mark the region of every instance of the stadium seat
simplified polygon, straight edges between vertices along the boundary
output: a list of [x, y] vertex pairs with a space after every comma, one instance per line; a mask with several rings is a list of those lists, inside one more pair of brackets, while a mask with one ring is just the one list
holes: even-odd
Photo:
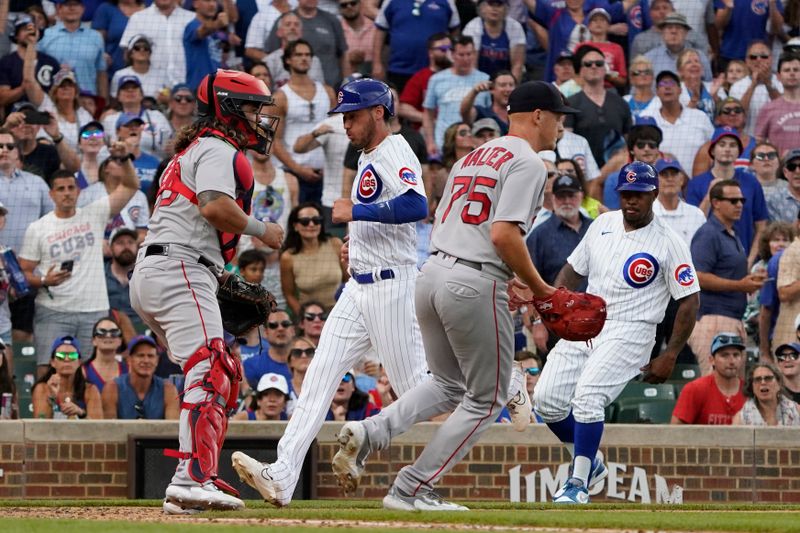
[[31, 343], [15, 342], [13, 346], [14, 358], [14, 377], [17, 389], [19, 409], [21, 418], [31, 418], [33, 413], [32, 404], [32, 387], [36, 380], [36, 372], [37, 364], [35, 354], [35, 349]]
[[676, 397], [674, 386], [668, 383], [660, 384], [651, 384], [633, 381], [626, 385], [619, 397], [615, 401], [620, 407], [634, 405], [641, 403], [668, 400], [674, 402]]
[[651, 424], [669, 424], [675, 405], [675, 401], [665, 400], [658, 400], [627, 405], [621, 408], [616, 418], [616, 423]]
[[701, 374], [699, 365], [695, 364], [676, 364], [670, 377], [667, 383], [684, 383], [699, 378]]

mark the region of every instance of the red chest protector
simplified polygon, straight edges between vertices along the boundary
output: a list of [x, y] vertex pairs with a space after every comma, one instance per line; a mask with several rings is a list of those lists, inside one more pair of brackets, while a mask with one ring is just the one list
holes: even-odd
[[[236, 185], [236, 196], [234, 200], [246, 215], [250, 216], [254, 181], [252, 169], [246, 157], [233, 140], [218, 130], [207, 128], [202, 130], [196, 139], [188, 146], [173, 157], [162, 174], [155, 209], [172, 204], [179, 195], [185, 198], [195, 205], [198, 203], [196, 193], [183, 183], [181, 179], [181, 168], [179, 161], [183, 154], [195, 146], [204, 137], [215, 137], [237, 148], [232, 162], [234, 178]], [[240, 234], [217, 231], [222, 257], [226, 265], [234, 258]]]

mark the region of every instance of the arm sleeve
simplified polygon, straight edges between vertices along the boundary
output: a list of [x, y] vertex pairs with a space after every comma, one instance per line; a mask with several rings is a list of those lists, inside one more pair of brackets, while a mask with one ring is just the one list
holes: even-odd
[[476, 53], [480, 50], [481, 38], [483, 30], [482, 25], [482, 21], [480, 17], [475, 17], [467, 23], [463, 30], [463, 35], [467, 37], [471, 37], [473, 41]]
[[600, 177], [601, 173], [587, 140], [583, 137], [581, 137], [582, 150], [585, 155], [586, 177], [590, 181]]
[[236, 195], [234, 173], [235, 161], [238, 153], [232, 149], [226, 149], [222, 147], [223, 141], [216, 141], [219, 145], [211, 146], [200, 155], [194, 166], [196, 195], [206, 191], [215, 191], [223, 193], [234, 199]]
[[104, 57], [105, 51], [105, 45], [101, 34], [95, 30], [90, 30], [94, 32], [95, 39], [97, 52], [95, 62], [95, 67], [98, 72], [103, 72], [107, 71], [107, 64]]
[[352, 211], [354, 220], [398, 224], [413, 222], [424, 219], [428, 211], [426, 198], [410, 188], [405, 193], [390, 200], [374, 204], [355, 204]]
[[585, 277], [589, 275], [589, 267], [591, 250], [590, 245], [592, 242], [597, 240], [597, 229], [600, 225], [592, 222], [581, 240], [576, 247], [568, 257], [567, 262], [572, 266], [574, 271], [579, 275]]
[[265, 28], [266, 17], [265, 13], [257, 13], [253, 18], [246, 34], [245, 47], [248, 48], [254, 48], [263, 49], [267, 35], [267, 28]]
[[506, 17], [506, 32], [509, 40], [509, 44], [512, 49], [515, 46], [527, 44], [525, 33], [521, 23], [510, 17]]
[[200, 20], [195, 19], [185, 26], [183, 37], [183, 41], [185, 45], [202, 41], [205, 38], [201, 38], [198, 33], [198, 30], [201, 25]]
[[769, 139], [770, 113], [770, 106], [768, 102], [761, 110], [758, 115], [754, 132], [756, 137], [765, 139]]
[[[437, 73], [432, 76], [429, 80], [428, 86], [425, 95], [423, 103], [423, 108], [428, 109], [435, 109], [438, 107], [437, 102], [437, 90], [438, 80], [442, 78]], [[444, 73], [447, 71], [441, 71]]]
[[459, 14], [454, 0], [448, 0], [448, 4], [451, 12], [451, 14], [448, 26], [449, 30], [457, 29], [461, 23]]
[[691, 257], [693, 258], [695, 266], [698, 272], [712, 273], [716, 264], [715, 257], [715, 253], [716, 249], [715, 242], [711, 237], [711, 233], [710, 228], [705, 229], [701, 228], [695, 235], [692, 240], [691, 247]]
[[[490, 217], [492, 223], [500, 221], [518, 223], [521, 229], [527, 233], [531, 223], [531, 215], [535, 212], [532, 206], [541, 206], [542, 202], [544, 187], [547, 177], [547, 170], [542, 161], [538, 157], [524, 153], [516, 153], [511, 160], [501, 165], [499, 172], [499, 192], [496, 186], [484, 191], [489, 196], [495, 195], [496, 206]], [[477, 192], [484, 188], [476, 185], [470, 193]]]
[[691, 254], [687, 245], [676, 233], [668, 237], [668, 267], [664, 269], [663, 275], [665, 276], [669, 292], [674, 299], [678, 300], [692, 294], [700, 291], [699, 283], [695, 272]]
[[694, 424], [697, 418], [697, 407], [698, 403], [695, 397], [695, 386], [694, 388], [691, 383], [682, 389], [672, 415], [687, 424]]
[[26, 229], [21, 250], [18, 251], [19, 258], [40, 263], [42, 259], [41, 249], [38, 245], [39, 239], [38, 230], [38, 224], [32, 224]]
[[753, 197], [753, 213], [754, 221], [758, 222], [759, 221], [769, 220], [769, 213], [762, 187], [760, 183], [756, 182]]
[[387, 12], [390, 8], [391, 4], [391, 0], [386, 0], [381, 6], [378, 14], [374, 22], [375, 26], [380, 29], [384, 31], [388, 31], [390, 26], [389, 18], [392, 16], [390, 12], [387, 16]]
[[785, 287], [800, 279], [800, 254], [797, 253], [798, 249], [796, 246], [789, 246], [784, 252], [779, 261], [778, 273], [776, 283], [777, 288]]

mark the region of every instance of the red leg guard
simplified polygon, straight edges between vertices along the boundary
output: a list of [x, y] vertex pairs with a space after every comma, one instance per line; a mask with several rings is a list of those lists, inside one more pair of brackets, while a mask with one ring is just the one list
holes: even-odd
[[225, 438], [228, 422], [227, 411], [235, 407], [238, 397], [239, 383], [242, 377], [241, 361], [229, 352], [222, 339], [214, 338], [207, 347], [203, 347], [191, 357], [186, 366], [186, 372], [198, 362], [210, 358], [211, 367], [202, 380], [189, 386], [201, 388], [210, 395], [208, 400], [192, 404], [183, 404], [184, 408], [190, 409], [189, 422], [191, 427], [193, 448], [188, 471], [191, 478], [200, 483], [213, 480], [221, 490], [238, 494], [230, 485], [217, 479], [219, 457]]

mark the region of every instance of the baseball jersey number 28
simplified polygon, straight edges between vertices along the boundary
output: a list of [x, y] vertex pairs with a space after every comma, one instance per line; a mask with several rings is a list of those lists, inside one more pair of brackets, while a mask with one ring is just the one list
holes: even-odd
[[[446, 220], [455, 201], [462, 196], [467, 195], [465, 204], [461, 211], [461, 218], [464, 223], [474, 225], [478, 225], [484, 222], [488, 219], [492, 200], [486, 193], [478, 189], [478, 187], [483, 187], [487, 189], [494, 189], [498, 180], [484, 176], [455, 176], [451, 190], [451, 198], [447, 208], [444, 213], [442, 219], [442, 223]], [[470, 206], [474, 203], [478, 203], [482, 207], [478, 215], [470, 214]]]

